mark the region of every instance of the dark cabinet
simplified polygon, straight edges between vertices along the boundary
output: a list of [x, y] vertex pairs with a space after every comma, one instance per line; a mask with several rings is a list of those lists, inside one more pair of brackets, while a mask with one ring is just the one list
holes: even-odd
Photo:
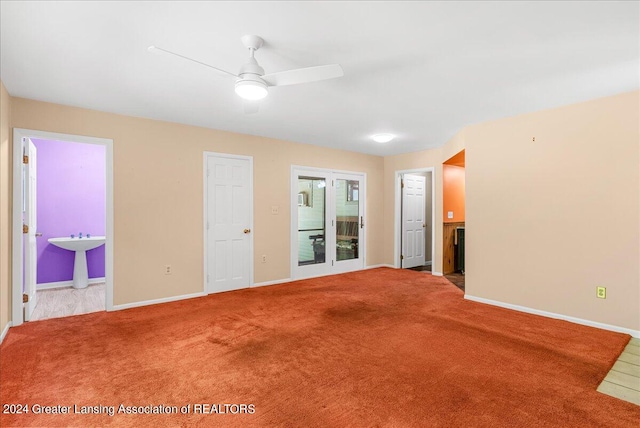
[[459, 271], [464, 274], [465, 268], [465, 228], [463, 227], [456, 228], [455, 245], [456, 248], [455, 253], [455, 267], [456, 271]]

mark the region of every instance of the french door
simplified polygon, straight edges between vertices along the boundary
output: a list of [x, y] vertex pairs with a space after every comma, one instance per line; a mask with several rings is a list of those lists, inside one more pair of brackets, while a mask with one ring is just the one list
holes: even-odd
[[292, 184], [291, 193], [292, 245], [291, 274], [293, 279], [297, 279], [364, 269], [364, 240], [365, 174], [349, 173], [318, 169], [310, 169], [294, 167], [292, 171]]

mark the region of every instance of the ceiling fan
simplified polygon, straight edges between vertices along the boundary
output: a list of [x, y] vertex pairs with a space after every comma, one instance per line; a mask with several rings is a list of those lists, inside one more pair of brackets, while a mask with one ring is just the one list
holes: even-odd
[[213, 69], [226, 75], [236, 78], [235, 91], [243, 100], [254, 101], [262, 99], [268, 95], [268, 87], [275, 86], [282, 86], [313, 82], [340, 77], [344, 75], [343, 68], [338, 64], [334, 64], [289, 70], [265, 75], [264, 69], [259, 65], [254, 56], [255, 52], [265, 43], [261, 37], [254, 35], [245, 35], [240, 39], [249, 52], [249, 59], [240, 69], [237, 74], [230, 72], [182, 55], [156, 46], [151, 46], [147, 49], [151, 52], [161, 51], [196, 63]]

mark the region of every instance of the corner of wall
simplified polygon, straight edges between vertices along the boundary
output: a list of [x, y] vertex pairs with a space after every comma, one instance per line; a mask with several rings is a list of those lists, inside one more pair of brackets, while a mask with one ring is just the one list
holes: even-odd
[[1, 342], [11, 324], [12, 303], [11, 276], [11, 195], [12, 159], [11, 112], [12, 99], [2, 81], [0, 81], [0, 322]]

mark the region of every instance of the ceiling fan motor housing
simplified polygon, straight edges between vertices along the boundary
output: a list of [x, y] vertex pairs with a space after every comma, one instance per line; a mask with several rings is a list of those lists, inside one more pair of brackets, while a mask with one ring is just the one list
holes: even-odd
[[241, 79], [245, 77], [245, 75], [253, 75], [260, 76], [264, 75], [264, 69], [260, 66], [258, 64], [255, 58], [251, 57], [240, 69], [238, 74]]
[[[235, 84], [235, 92], [244, 99], [253, 100], [257, 100], [263, 98], [268, 94], [267, 85], [265, 81], [261, 77], [264, 73], [264, 69], [260, 66], [258, 64], [252, 54], [247, 62], [241, 68], [238, 74], [238, 79]], [[253, 50], [250, 49], [253, 55]]]

